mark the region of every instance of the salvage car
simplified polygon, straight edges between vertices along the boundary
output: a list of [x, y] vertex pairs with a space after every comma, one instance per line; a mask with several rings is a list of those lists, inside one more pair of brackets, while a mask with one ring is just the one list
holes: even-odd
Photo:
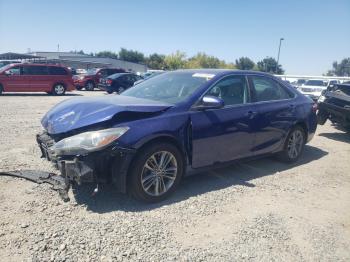
[[101, 78], [99, 83], [98, 88], [105, 91], [109, 94], [111, 94], [115, 92], [119, 94], [126, 90], [134, 85], [134, 83], [142, 79], [142, 77], [138, 75], [131, 73], [118, 73], [110, 76], [106, 78]]
[[65, 178], [76, 182], [113, 183], [119, 192], [128, 192], [137, 199], [149, 202], [161, 201], [175, 191], [184, 176], [228, 164], [238, 160], [276, 154], [283, 160], [289, 162], [296, 162], [302, 154], [304, 146], [314, 136], [317, 124], [315, 103], [290, 86], [270, 74], [251, 71], [209, 69], [207, 70], [183, 70], [168, 72], [143, 82], [115, 96], [75, 98], [64, 101], [53, 107], [42, 119], [43, 133], [36, 135], [43, 156], [54, 163]]
[[76, 75], [73, 78], [74, 84], [77, 90], [81, 90], [84, 88], [88, 91], [93, 91], [97, 86], [101, 78], [103, 78], [111, 75], [117, 73], [122, 73], [126, 71], [124, 69], [116, 68], [94, 68], [92, 69], [87, 70], [86, 74], [82, 74]]
[[71, 91], [75, 90], [72, 79], [71, 71], [67, 68], [62, 66], [46, 64], [39, 64], [21, 63], [19, 64], [10, 64], [0, 68], [0, 95], [4, 92], [44, 92], [55, 95], [64, 95], [66, 91]]
[[318, 101], [318, 111], [317, 115], [319, 125], [324, 125], [328, 118], [332, 123], [340, 125], [347, 130], [350, 131], [350, 83], [348, 84], [337, 84], [333, 86], [328, 87], [326, 91], [321, 95]]

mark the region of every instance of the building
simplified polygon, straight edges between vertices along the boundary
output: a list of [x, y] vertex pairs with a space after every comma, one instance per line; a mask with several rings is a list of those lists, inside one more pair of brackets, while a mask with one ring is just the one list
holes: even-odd
[[38, 57], [44, 58], [46, 62], [51, 63], [58, 63], [65, 66], [77, 69], [103, 68], [121, 68], [127, 71], [138, 72], [142, 73], [147, 71], [147, 66], [143, 64], [134, 63], [121, 60], [117, 59], [96, 57], [88, 55], [85, 55], [67, 52], [33, 52], [29, 54]]

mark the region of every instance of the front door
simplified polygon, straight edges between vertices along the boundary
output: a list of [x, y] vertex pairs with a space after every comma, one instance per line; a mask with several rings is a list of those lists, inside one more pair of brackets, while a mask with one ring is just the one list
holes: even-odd
[[255, 114], [254, 106], [250, 104], [250, 98], [247, 84], [245, 76], [234, 75], [227, 76], [217, 82], [205, 95], [218, 96], [225, 101], [225, 108], [201, 111], [194, 111], [191, 113], [192, 129], [192, 167], [195, 168], [209, 166], [216, 163], [225, 162], [240, 158], [246, 157], [252, 155], [252, 148], [254, 144], [254, 134], [252, 130]]
[[4, 86], [6, 92], [21, 92], [25, 91], [30, 88], [30, 77], [28, 76], [23, 75], [23, 70], [22, 66], [18, 65], [11, 67], [8, 71], [11, 73], [5, 77]]

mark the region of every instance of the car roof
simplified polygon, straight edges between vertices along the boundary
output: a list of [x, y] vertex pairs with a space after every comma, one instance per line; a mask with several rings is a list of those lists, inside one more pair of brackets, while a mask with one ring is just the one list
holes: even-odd
[[62, 67], [66, 68], [65, 66], [53, 64], [36, 63], [35, 63], [13, 63], [8, 65], [15, 66], [20, 66], [18, 65], [23, 66], [41, 66], [56, 67]]
[[175, 71], [176, 72], [181, 72], [198, 73], [202, 73], [218, 75], [233, 74], [250, 74], [266, 76], [273, 76], [273, 74], [264, 72], [249, 70], [228, 69], [227, 69], [180, 69]]

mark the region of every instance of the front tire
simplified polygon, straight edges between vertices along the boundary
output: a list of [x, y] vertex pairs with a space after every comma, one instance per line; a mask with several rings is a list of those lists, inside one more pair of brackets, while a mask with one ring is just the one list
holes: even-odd
[[133, 163], [130, 175], [129, 186], [130, 193], [138, 200], [151, 203], [162, 201], [175, 191], [182, 177], [184, 170], [184, 161], [181, 152], [174, 145], [166, 143], [162, 143], [158, 144], [154, 144], [147, 147], [140, 152]]
[[3, 88], [1, 84], [0, 85], [0, 94], [1, 96], [3, 92]]
[[283, 161], [288, 163], [292, 163], [297, 161], [300, 157], [303, 151], [306, 139], [306, 134], [304, 130], [304, 129], [299, 126], [295, 126], [289, 133], [285, 142], [283, 151], [278, 154], [279, 158]]
[[56, 84], [53, 86], [52, 93], [52, 94], [57, 96], [61, 96], [65, 94], [66, 90], [65, 86], [62, 84]]

